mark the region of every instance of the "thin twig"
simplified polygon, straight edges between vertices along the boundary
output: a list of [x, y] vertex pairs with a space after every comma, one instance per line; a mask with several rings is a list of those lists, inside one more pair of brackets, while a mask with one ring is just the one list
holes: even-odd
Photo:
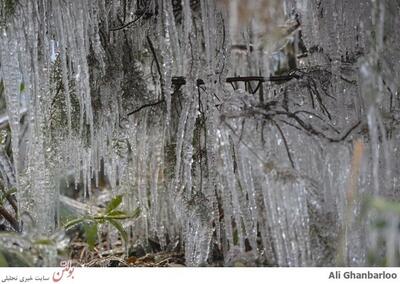
[[153, 55], [153, 57], [155, 61], [158, 73], [160, 77], [161, 87], [163, 87], [163, 78], [161, 70], [161, 67], [159, 62], [157, 58], [156, 52], [152, 42], [149, 36], [146, 36], [147, 41], [149, 45], [149, 47]]
[[[133, 24], [140, 20], [147, 12], [149, 7], [149, 5], [147, 5], [146, 9], [138, 16], [133, 20], [129, 22], [118, 27], [112, 28], [110, 28], [110, 31], [116, 31], [121, 30], [128, 27]], [[126, 7], [124, 7], [124, 14], [126, 13]], [[124, 15], [124, 20], [125, 20], [125, 16]]]
[[275, 120], [271, 119], [271, 120], [278, 130], [281, 136], [285, 146], [289, 161], [290, 161], [292, 168], [296, 169], [295, 168], [294, 161], [293, 161], [288, 144], [288, 143], [284, 135], [283, 131], [279, 125]]
[[166, 100], [162, 99], [161, 100], [154, 102], [146, 104], [143, 105], [127, 114], [127, 116], [133, 115], [134, 114], [142, 110], [143, 109], [148, 107], [152, 107], [160, 104], [164, 102]]

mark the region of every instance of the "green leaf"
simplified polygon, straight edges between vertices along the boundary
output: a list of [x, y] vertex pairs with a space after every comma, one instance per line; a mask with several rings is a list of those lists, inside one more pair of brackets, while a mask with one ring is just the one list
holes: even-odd
[[125, 243], [127, 243], [128, 239], [128, 235], [124, 228], [123, 227], [121, 223], [113, 219], [108, 219], [109, 223], [113, 225], [119, 232], [121, 236]]
[[20, 88], [18, 89], [20, 89], [20, 93], [22, 93], [25, 89], [25, 85], [22, 81], [20, 84]]
[[103, 216], [96, 216], [95, 221], [96, 219], [96, 222], [100, 224], [104, 224], [106, 222], [106, 218]]
[[12, 187], [14, 188], [12, 188], [5, 193], [5, 196], [8, 197], [12, 195], [17, 192], [16, 188]]
[[139, 216], [141, 211], [140, 208], [136, 208], [131, 214], [128, 214], [127, 212], [119, 210], [114, 210], [104, 216], [108, 219], [110, 218], [113, 219], [125, 219], [136, 218]]
[[114, 197], [108, 204], [106, 208], [106, 213], [109, 213], [115, 209], [121, 204], [122, 200], [122, 195], [118, 195]]
[[136, 208], [130, 216], [131, 218], [135, 218], [139, 217], [140, 213], [141, 213], [141, 209], [139, 207], [137, 208]]
[[54, 245], [54, 241], [49, 239], [40, 239], [35, 241], [34, 240], [34, 244], [41, 245]]
[[239, 241], [238, 232], [237, 230], [234, 230], [233, 235], [233, 244], [236, 245], [237, 245]]
[[113, 217], [118, 216], [116, 217], [121, 217], [125, 216], [127, 218], [129, 217], [126, 212], [119, 210], [114, 210], [112, 211], [105, 216], [109, 217]]
[[4, 90], [4, 84], [2, 79], [0, 82], [0, 95], [2, 95]]
[[0, 251], [0, 267], [8, 267], [8, 263], [3, 253]]
[[88, 245], [90, 250], [93, 250], [95, 246], [97, 237], [98, 223], [96, 222], [92, 222], [88, 224], [85, 224], [84, 229], [85, 233], [86, 241]]
[[16, 194], [16, 190], [15, 188], [11, 188], [11, 189], [7, 191], [2, 194], [1, 192], [0, 195], [0, 205], [3, 205], [5, 200], [10, 196], [14, 194], [15, 192]]
[[83, 222], [83, 220], [84, 222], [86, 218], [76, 218], [78, 219], [74, 219], [67, 222], [64, 226], [66, 230], [67, 230], [78, 224]]

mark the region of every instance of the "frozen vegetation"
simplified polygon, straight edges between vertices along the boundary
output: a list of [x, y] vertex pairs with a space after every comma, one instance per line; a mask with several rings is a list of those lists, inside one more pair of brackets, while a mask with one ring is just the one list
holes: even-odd
[[[127, 249], [139, 243], [155, 242], [164, 250], [177, 249], [184, 252], [185, 265], [335, 266], [400, 265], [400, 193], [400, 98], [398, 94], [400, 78], [400, 2], [388, 0], [144, 0], [0, 0], [0, 85], [1, 129], [0, 166], [2, 194], [0, 212], [3, 231], [18, 231], [21, 239], [17, 245], [22, 252], [27, 238], [55, 238], [58, 245], [69, 246], [63, 231], [65, 207], [77, 214], [98, 214], [97, 209], [116, 196], [122, 196], [121, 209], [125, 212], [141, 211], [138, 218], [120, 220], [122, 236], [111, 226], [101, 223], [98, 229], [99, 236], [106, 232], [109, 249], [121, 239]], [[55, 249], [43, 260], [35, 265], [54, 265], [57, 258]], [[9, 233], [0, 235], [5, 251]]]

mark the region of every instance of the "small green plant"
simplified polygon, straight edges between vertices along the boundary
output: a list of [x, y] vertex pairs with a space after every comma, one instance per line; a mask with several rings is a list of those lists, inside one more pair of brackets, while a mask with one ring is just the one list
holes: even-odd
[[118, 231], [122, 239], [127, 245], [128, 235], [124, 229], [120, 221], [124, 220], [137, 218], [140, 214], [140, 209], [138, 208], [131, 213], [130, 214], [124, 211], [118, 209], [122, 202], [122, 195], [116, 195], [107, 205], [105, 209], [101, 212], [93, 216], [86, 216], [74, 219], [67, 222], [64, 226], [66, 230], [68, 230], [78, 225], [83, 225], [84, 232], [87, 243], [90, 249], [94, 249], [98, 235], [97, 233], [99, 224], [103, 224], [107, 223], [111, 225]]

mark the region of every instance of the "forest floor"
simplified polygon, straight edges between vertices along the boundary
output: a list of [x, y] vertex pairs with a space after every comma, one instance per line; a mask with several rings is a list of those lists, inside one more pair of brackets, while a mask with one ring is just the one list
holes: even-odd
[[128, 255], [125, 253], [125, 249], [120, 241], [114, 245], [112, 249], [105, 249], [109, 245], [105, 242], [91, 250], [89, 248], [86, 242], [77, 234], [71, 241], [69, 257], [73, 266], [94, 267], [184, 267], [185, 263], [184, 254], [181, 252], [161, 251], [157, 251], [146, 253], [144, 249], [140, 246], [136, 246], [134, 249], [130, 249]]

